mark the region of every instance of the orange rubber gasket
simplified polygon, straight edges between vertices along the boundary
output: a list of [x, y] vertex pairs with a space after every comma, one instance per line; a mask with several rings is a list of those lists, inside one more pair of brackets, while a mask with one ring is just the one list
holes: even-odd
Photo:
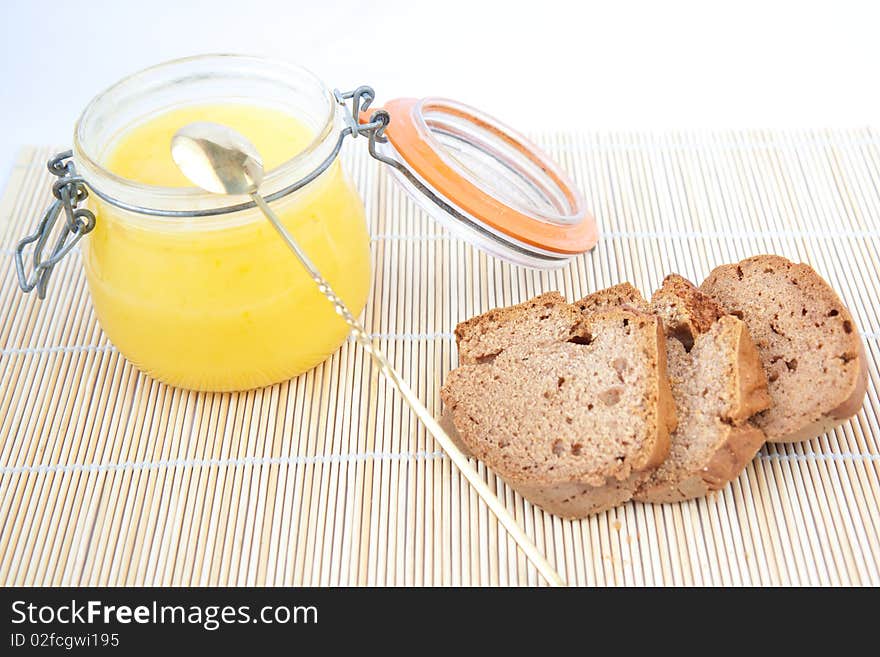
[[[384, 133], [409, 167], [440, 194], [461, 209], [493, 229], [531, 246], [548, 251], [569, 255], [584, 253], [592, 248], [598, 242], [598, 233], [594, 217], [584, 207], [574, 218], [580, 220], [570, 224], [551, 224], [516, 210], [467, 180], [444, 160], [431, 143], [422, 136], [429, 130], [418, 111], [421, 101], [417, 99], [405, 98], [389, 101], [384, 108], [392, 118]], [[518, 139], [473, 115], [445, 105], [444, 112], [462, 117], [491, 132], [522, 153], [543, 169], [560, 189], [573, 207], [582, 206], [582, 201], [570, 182], [555, 171], [547, 157], [536, 146]]]

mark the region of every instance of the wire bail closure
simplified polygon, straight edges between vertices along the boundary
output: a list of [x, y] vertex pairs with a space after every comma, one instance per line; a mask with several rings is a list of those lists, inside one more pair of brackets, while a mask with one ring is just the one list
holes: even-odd
[[[96, 221], [94, 213], [87, 209], [78, 207], [89, 195], [84, 179], [77, 175], [72, 156], [72, 151], [68, 150], [58, 154], [49, 160], [47, 167], [50, 173], [58, 178], [51, 187], [55, 199], [42, 216], [35, 231], [18, 242], [14, 251], [14, 256], [19, 285], [23, 292], [28, 293], [36, 288], [39, 299], [45, 298], [48, 282], [54, 268], [74, 247], [82, 237], [94, 229]], [[65, 224], [46, 258], [46, 248], [54, 228], [63, 211], [65, 218]], [[25, 247], [35, 242], [31, 260], [31, 271], [25, 272]]]
[[[232, 213], [253, 208], [256, 204], [252, 201], [216, 209], [200, 210], [163, 210], [138, 206], [115, 199], [88, 185], [87, 181], [76, 173], [72, 150], [67, 150], [56, 155], [48, 163], [48, 171], [58, 178], [51, 187], [55, 199], [42, 216], [34, 232], [19, 241], [13, 251], [19, 286], [25, 294], [36, 290], [39, 299], [44, 299], [49, 280], [54, 268], [96, 224], [96, 217], [89, 209], [77, 207], [88, 198], [90, 192], [110, 204], [128, 211], [152, 216], [183, 217], [211, 216]], [[376, 151], [376, 144], [388, 141], [383, 135], [391, 116], [383, 109], [375, 110], [366, 124], [359, 121], [360, 114], [368, 109], [375, 98], [375, 92], [370, 86], [362, 85], [351, 91], [344, 92], [334, 89], [334, 98], [343, 109], [346, 126], [340, 132], [332, 152], [310, 173], [292, 184], [264, 198], [270, 203], [302, 188], [320, 176], [338, 157], [346, 137], [368, 136], [368, 150], [373, 157], [382, 161], [388, 161]], [[65, 224], [46, 258], [46, 248], [62, 210], [65, 215]], [[33, 243], [30, 272], [26, 270], [26, 248]], [[351, 109], [346, 105], [346, 101], [351, 101]]]

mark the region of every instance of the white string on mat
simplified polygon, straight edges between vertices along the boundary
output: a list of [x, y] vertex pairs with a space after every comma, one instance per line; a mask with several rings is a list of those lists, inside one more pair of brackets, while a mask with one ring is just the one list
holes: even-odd
[[[51, 353], [106, 352], [117, 352], [116, 347], [109, 344], [104, 345], [54, 345], [34, 347], [13, 347], [0, 349], [0, 356], [29, 355], [37, 355]], [[369, 335], [373, 339], [395, 341], [450, 341], [455, 339], [454, 333], [448, 332], [438, 332], [436, 333], [373, 333]], [[863, 331], [859, 334], [865, 339], [874, 340], [880, 339], [880, 331]]]
[[422, 452], [370, 452], [346, 454], [332, 454], [309, 456], [248, 457], [232, 458], [186, 458], [136, 462], [100, 463], [48, 464], [14, 466], [0, 466], [0, 475], [31, 473], [39, 474], [81, 472], [108, 472], [130, 470], [151, 470], [165, 468], [178, 468], [182, 467], [203, 468], [207, 467], [230, 468], [252, 466], [290, 465], [297, 466], [325, 463], [349, 463], [369, 460], [382, 461], [407, 460], [428, 460], [446, 457], [444, 451]]
[[[419, 451], [415, 452], [371, 452], [306, 456], [195, 458], [166, 459], [154, 461], [127, 461], [112, 463], [73, 463], [41, 464], [10, 466], [0, 466], [0, 476], [30, 473], [42, 474], [80, 472], [109, 472], [131, 470], [148, 470], [185, 467], [198, 468], [231, 468], [253, 466], [291, 465], [295, 466], [336, 463], [342, 464], [363, 462], [369, 460], [380, 461], [429, 460], [449, 458], [441, 451]], [[802, 454], [778, 453], [760, 453], [754, 458], [771, 461], [810, 461], [814, 460], [849, 461], [880, 461], [880, 454], [862, 453], [815, 452]]]

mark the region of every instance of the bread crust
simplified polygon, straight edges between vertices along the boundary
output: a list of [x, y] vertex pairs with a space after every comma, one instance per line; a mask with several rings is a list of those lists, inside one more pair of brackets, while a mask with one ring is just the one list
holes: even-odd
[[756, 414], [770, 407], [772, 403], [768, 390], [768, 383], [758, 351], [752, 339], [744, 322], [737, 319], [738, 336], [737, 341], [738, 345], [737, 349], [739, 366], [737, 370], [737, 380], [738, 398], [735, 403], [734, 409], [729, 418], [735, 423], [744, 422]]
[[676, 408], [668, 375], [666, 339], [662, 324], [659, 318], [652, 316], [656, 324], [657, 366], [657, 418], [658, 436], [655, 444], [655, 448], [648, 456], [643, 464], [638, 464], [634, 466], [641, 471], [653, 469], [664, 461], [669, 452], [671, 435], [677, 426], [677, 419]]
[[451, 410], [446, 406], [442, 412], [438, 422], [442, 428], [457, 447], [469, 458], [475, 458], [469, 447], [462, 439], [455, 424]]
[[728, 435], [723, 444], [717, 449], [708, 463], [702, 470], [695, 472], [673, 484], [667, 483], [645, 486], [632, 496], [635, 501], [654, 503], [674, 503], [705, 496], [710, 492], [719, 490], [738, 477], [764, 443], [765, 437], [764, 432], [750, 424], [745, 424], [740, 426], [727, 428]]
[[691, 343], [699, 335], [708, 332], [714, 323], [726, 314], [721, 307], [709, 297], [698, 290], [689, 280], [678, 274], [673, 273], [666, 276], [659, 289], [652, 298], [651, 302], [650, 311], [659, 312], [655, 305], [665, 297], [672, 297], [685, 307], [685, 312], [673, 313], [674, 317], [671, 321], [666, 321], [669, 332], [684, 331], [688, 332]]
[[507, 482], [514, 490], [531, 503], [547, 512], [568, 519], [579, 519], [614, 508], [630, 500], [636, 487], [641, 480], [640, 473], [635, 473], [623, 481], [612, 479], [602, 486], [597, 486], [576, 482], [562, 482], [549, 487], [535, 482]]

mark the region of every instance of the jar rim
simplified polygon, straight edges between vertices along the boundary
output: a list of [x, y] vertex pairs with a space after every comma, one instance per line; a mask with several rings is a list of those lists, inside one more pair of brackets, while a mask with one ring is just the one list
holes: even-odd
[[[305, 67], [265, 57], [227, 53], [211, 53], [173, 59], [134, 72], [122, 78], [95, 95], [81, 113], [74, 127], [73, 147], [76, 160], [83, 170], [96, 174], [104, 180], [128, 194], [159, 197], [168, 202], [176, 201], [202, 204], [216, 204], [216, 211], [219, 215], [239, 202], [233, 196], [227, 199], [195, 187], [172, 187], [140, 183], [112, 172], [100, 161], [100, 157], [88, 149], [85, 143], [84, 127], [90, 116], [108, 96], [148, 75], [192, 64], [217, 62], [216, 71], [222, 72], [225, 64], [236, 62], [253, 65], [284, 74], [301, 76], [309, 80], [326, 100], [326, 111], [323, 122], [310, 143], [277, 166], [266, 172], [263, 184], [264, 189], [286, 186], [281, 181], [290, 179], [296, 171], [307, 169], [304, 165], [315, 160], [315, 155], [335, 131], [337, 104], [334, 94], [317, 75]], [[111, 204], [115, 195], [99, 194]], [[93, 181], [86, 175], [86, 182], [92, 187]]]

